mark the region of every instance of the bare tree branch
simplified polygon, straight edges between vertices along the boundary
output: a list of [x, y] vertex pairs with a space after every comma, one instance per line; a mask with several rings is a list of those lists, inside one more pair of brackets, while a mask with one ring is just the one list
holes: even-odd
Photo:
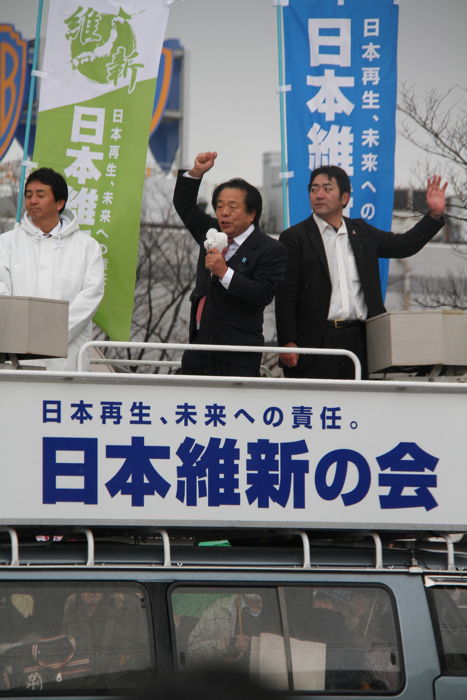
[[[131, 331], [131, 341], [146, 342], [188, 342], [189, 307], [189, 295], [196, 279], [196, 264], [198, 249], [191, 237], [182, 226], [174, 222], [174, 215], [169, 197], [159, 191], [156, 214], [161, 223], [141, 223], [134, 306]], [[145, 349], [127, 349], [123, 351], [116, 348], [107, 352], [108, 357], [123, 359], [156, 360], [179, 359], [177, 355], [169, 359], [166, 351], [152, 351]], [[133, 372], [148, 371], [147, 368], [131, 367]], [[150, 371], [156, 372], [173, 370], [156, 367]], [[154, 212], [144, 217], [145, 221], [154, 217]]]
[[412, 302], [417, 306], [427, 309], [438, 309], [467, 310], [467, 278], [455, 276], [451, 273], [444, 279], [426, 278], [419, 278], [416, 284], [412, 283], [414, 287], [414, 292], [412, 296]]
[[443, 91], [436, 88], [429, 91], [422, 97], [416, 94], [414, 87], [403, 84], [400, 93], [398, 108], [399, 112], [404, 115], [401, 134], [424, 153], [424, 159], [418, 162], [415, 175], [424, 182], [432, 172], [441, 172], [449, 181], [457, 200], [450, 209], [449, 217], [461, 221], [467, 221], [467, 138], [465, 126], [467, 122], [466, 89], [457, 85]]

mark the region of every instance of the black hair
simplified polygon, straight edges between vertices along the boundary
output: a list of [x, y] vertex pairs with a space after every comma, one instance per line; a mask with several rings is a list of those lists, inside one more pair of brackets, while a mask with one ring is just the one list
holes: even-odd
[[335, 179], [339, 189], [340, 195], [351, 192], [351, 187], [350, 180], [346, 172], [341, 167], [331, 165], [321, 166], [315, 169], [311, 173], [307, 191], [310, 192], [313, 181], [319, 175], [325, 175], [330, 179]]
[[65, 207], [68, 197], [68, 189], [66, 181], [62, 175], [50, 168], [43, 167], [31, 172], [26, 181], [24, 193], [26, 194], [26, 189], [31, 182], [38, 181], [51, 187], [55, 201], [64, 200], [64, 204], [59, 213], [61, 213]]
[[224, 182], [217, 186], [213, 192], [212, 199], [212, 206], [215, 212], [218, 198], [222, 190], [226, 188], [239, 189], [245, 193], [245, 205], [248, 213], [255, 213], [254, 224], [258, 226], [262, 211], [262, 198], [258, 189], [243, 179], [241, 178], [234, 178], [225, 182]]

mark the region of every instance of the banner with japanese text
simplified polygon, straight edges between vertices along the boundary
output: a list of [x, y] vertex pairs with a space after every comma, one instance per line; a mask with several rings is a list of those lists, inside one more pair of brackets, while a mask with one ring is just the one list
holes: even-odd
[[[171, 375], [126, 375], [111, 373], [92, 378], [30, 371], [0, 371], [0, 418], [4, 469], [0, 470], [0, 525], [64, 521], [70, 524], [139, 523], [167, 525], [354, 528], [467, 530], [467, 511], [465, 507], [465, 406], [467, 386], [457, 383], [347, 382], [304, 380], [299, 384], [273, 379], [234, 381], [224, 377], [215, 381]], [[28, 439], [22, 438], [27, 424]]]
[[[289, 0], [283, 12], [288, 172], [294, 175], [288, 180], [290, 223], [294, 224], [310, 215], [310, 209], [307, 192], [310, 171], [322, 165], [338, 165], [347, 172], [352, 181], [352, 197], [346, 214], [354, 218], [362, 218], [378, 228], [391, 230], [393, 201], [395, 130], [397, 76], [398, 0]], [[387, 261], [382, 265], [382, 279], [387, 279]]]
[[112, 340], [125, 340], [129, 338], [133, 305], [142, 194], [149, 134], [158, 68], [168, 15], [167, 0], [59, 0], [50, 0], [43, 62], [36, 141], [33, 157], [39, 166], [51, 167], [65, 174], [69, 188], [68, 206], [77, 216], [82, 229], [94, 236], [101, 246], [106, 270], [106, 294], [94, 319]]

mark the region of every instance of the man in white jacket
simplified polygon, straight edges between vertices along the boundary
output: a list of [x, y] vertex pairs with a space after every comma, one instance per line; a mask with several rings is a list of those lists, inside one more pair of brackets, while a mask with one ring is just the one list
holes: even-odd
[[65, 207], [68, 196], [68, 187], [63, 176], [49, 168], [41, 168], [29, 174], [25, 187], [25, 213], [20, 223], [12, 230], [0, 235], [0, 295], [31, 296], [69, 301], [69, 319], [68, 358], [41, 360], [39, 364], [44, 364], [51, 370], [75, 370], [77, 354], [81, 345], [91, 339], [91, 320], [102, 298], [104, 290], [104, 267], [100, 248], [96, 240], [80, 231], [75, 215]]

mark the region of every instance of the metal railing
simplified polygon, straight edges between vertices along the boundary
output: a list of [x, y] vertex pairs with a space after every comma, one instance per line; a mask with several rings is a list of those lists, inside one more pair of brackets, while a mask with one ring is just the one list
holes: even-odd
[[[407, 569], [414, 573], [429, 573], [425, 586], [432, 586], [439, 582], [440, 571], [460, 574], [465, 584], [465, 573], [460, 561], [456, 565], [456, 554], [454, 543], [459, 541], [459, 534], [432, 532], [419, 538], [412, 532], [397, 532], [389, 539], [385, 536], [386, 543], [384, 547], [380, 533], [371, 530], [354, 532], [354, 543], [361, 543], [362, 537], [367, 537], [373, 542], [375, 559], [373, 564], [356, 563], [354, 568], [380, 570], [387, 568], [400, 570]], [[120, 542], [121, 532], [137, 540], [141, 537], [160, 537], [163, 555], [160, 563], [139, 560], [135, 557], [128, 556], [127, 550], [122, 550], [127, 556], [119, 559], [119, 566], [134, 565], [168, 568], [188, 564], [202, 568], [212, 567], [212, 563], [208, 563], [202, 559], [197, 562], [190, 558], [180, 560], [181, 551], [177, 549], [176, 560], [172, 557], [173, 549], [180, 537], [177, 529], [171, 531], [157, 526], [109, 526], [105, 531], [103, 542], [111, 541], [114, 533], [116, 543]], [[276, 535], [296, 536], [301, 540], [302, 554], [301, 568], [308, 570], [318, 568], [323, 569], [325, 565], [319, 554], [322, 550], [322, 545], [317, 548], [315, 541], [317, 536], [322, 537], [323, 533], [319, 530], [302, 529], [278, 530], [269, 527], [264, 531], [259, 528], [258, 533], [262, 543], [257, 545], [258, 559], [247, 564], [231, 561], [228, 566], [243, 566], [247, 567], [264, 565], [264, 561], [261, 557], [261, 548], [267, 545], [274, 545]], [[112, 554], [107, 560], [101, 551], [96, 563], [96, 538], [99, 538], [99, 528], [96, 532], [90, 527], [81, 527], [61, 525], [59, 529], [63, 536], [63, 541], [57, 546], [62, 552], [66, 546], [66, 538], [80, 534], [85, 536], [85, 545], [84, 558], [80, 565], [89, 567], [116, 566], [116, 561]], [[51, 552], [50, 561], [42, 557], [32, 562], [26, 554], [21, 561], [19, 550], [20, 534], [24, 531], [21, 526], [0, 526], [0, 533], [9, 534], [10, 561], [2, 565], [7, 567], [64, 566], [63, 559], [54, 560], [53, 549], [37, 549], [43, 552]], [[408, 540], [421, 551], [431, 551], [446, 555], [446, 568], [426, 567], [413, 550], [410, 564], [384, 563], [384, 553], [402, 543], [407, 544]], [[329, 549], [342, 546], [344, 540], [348, 544], [350, 532], [346, 531], [326, 532], [326, 541]], [[447, 549], [433, 549], [434, 541], [443, 541]], [[58, 528], [56, 524], [48, 527], [41, 523], [41, 530], [54, 531]], [[27, 526], [24, 532], [31, 535], [31, 527]], [[67, 565], [77, 566], [78, 562], [71, 562]], [[349, 561], [345, 561], [345, 568], [349, 569]], [[228, 564], [220, 561], [219, 566]], [[335, 562], [332, 567], [340, 567]], [[189, 534], [183, 529], [185, 537]], [[197, 534], [195, 528], [191, 534]]]
[[[113, 348], [128, 349], [193, 351], [256, 353], [293, 354], [306, 355], [333, 356], [347, 357], [353, 362], [355, 370], [355, 380], [361, 380], [361, 364], [359, 358], [351, 351], [343, 349], [279, 347], [275, 346], [247, 346], [171, 343], [126, 342], [116, 341], [102, 341], [96, 340], [85, 343], [80, 349], [77, 359], [77, 371], [82, 372], [85, 353], [91, 348]], [[142, 364], [150, 366], [165, 366], [173, 361], [155, 360], [143, 360], [105, 358], [97, 360], [97, 363], [110, 365], [114, 363], [118, 365], [137, 366]]]

